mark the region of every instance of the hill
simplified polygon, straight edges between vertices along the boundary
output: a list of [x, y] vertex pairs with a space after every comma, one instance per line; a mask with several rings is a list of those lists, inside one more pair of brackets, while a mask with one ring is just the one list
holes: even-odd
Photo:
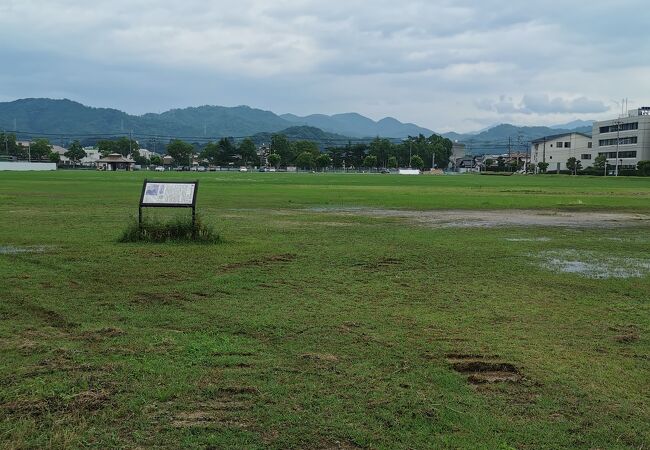
[[403, 123], [391, 117], [387, 117], [378, 121], [374, 121], [366, 117], [356, 113], [345, 113], [332, 115], [316, 114], [302, 117], [291, 114], [284, 114], [279, 117], [294, 123], [312, 126], [330, 132], [358, 138], [364, 138], [380, 136], [381, 137], [404, 138], [421, 134], [429, 136], [435, 132], [411, 123]]
[[528, 143], [532, 140], [546, 136], [555, 135], [562, 133], [579, 132], [591, 135], [592, 130], [592, 126], [584, 126], [572, 129], [565, 129], [542, 126], [519, 126], [508, 124], [501, 124], [488, 129], [477, 134], [461, 134], [452, 132], [443, 134], [444, 137], [466, 144], [468, 152], [475, 154], [492, 153], [504, 153], [508, 151], [509, 145], [513, 150], [520, 151], [525, 151], [528, 147]]
[[432, 131], [413, 124], [405, 124], [393, 118], [386, 118], [377, 122], [356, 113], [339, 114], [334, 116], [316, 115], [303, 118], [289, 114], [279, 116], [272, 112], [245, 106], [229, 107], [208, 105], [171, 110], [161, 113], [149, 113], [139, 116], [108, 108], [94, 108], [66, 99], [60, 100], [32, 98], [0, 103], [0, 129], [16, 130], [25, 138], [40, 134], [48, 134], [55, 140], [60, 135], [62, 139], [81, 138], [87, 141], [95, 137], [122, 136], [130, 132], [136, 137], [142, 138], [157, 137], [161, 138], [178, 137], [189, 139], [204, 139], [224, 137], [242, 137], [265, 133], [272, 133], [290, 129], [296, 139], [307, 139], [316, 134], [326, 139], [336, 140], [376, 136], [400, 138], [421, 133], [431, 135]]

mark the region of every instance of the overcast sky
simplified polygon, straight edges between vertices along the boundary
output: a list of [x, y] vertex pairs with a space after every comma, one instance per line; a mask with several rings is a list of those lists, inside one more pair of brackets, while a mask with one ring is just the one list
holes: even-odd
[[244, 104], [280, 113], [291, 112], [296, 114], [358, 112], [374, 119], [391, 116], [439, 131], [472, 131], [501, 122], [520, 124], [556, 124], [578, 119], [606, 118], [619, 113], [621, 97], [630, 98], [630, 108], [650, 104], [650, 0], [399, 0], [238, 0], [234, 1], [170, 0], [0, 0], [0, 102], [27, 97], [69, 98], [93, 106], [113, 107], [132, 113], [161, 112], [170, 108], [211, 104], [230, 106]]

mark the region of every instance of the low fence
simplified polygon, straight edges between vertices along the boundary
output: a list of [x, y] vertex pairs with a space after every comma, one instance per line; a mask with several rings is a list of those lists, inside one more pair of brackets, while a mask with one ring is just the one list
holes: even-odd
[[57, 169], [56, 163], [49, 163], [17, 161], [0, 161], [0, 171], [53, 171]]

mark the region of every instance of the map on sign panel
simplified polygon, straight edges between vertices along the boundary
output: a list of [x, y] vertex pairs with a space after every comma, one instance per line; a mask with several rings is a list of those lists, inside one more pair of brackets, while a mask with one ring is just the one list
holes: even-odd
[[192, 183], [163, 183], [147, 182], [144, 191], [142, 202], [143, 205], [151, 204], [155, 205], [159, 204], [178, 205], [192, 205], [193, 203], [196, 184]]

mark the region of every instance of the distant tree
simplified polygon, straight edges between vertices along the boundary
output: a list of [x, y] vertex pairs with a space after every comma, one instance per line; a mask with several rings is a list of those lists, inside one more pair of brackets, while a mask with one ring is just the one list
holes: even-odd
[[160, 166], [163, 164], [163, 160], [162, 159], [159, 155], [155, 154], [150, 157], [150, 163], [153, 165]]
[[640, 161], [637, 163], [638, 175], [641, 176], [650, 176], [650, 160], [642, 160], [644, 161]]
[[369, 148], [369, 155], [376, 157], [379, 164], [383, 166], [387, 165], [388, 158], [389, 158], [392, 151], [392, 145], [390, 140], [377, 137], [370, 143]]
[[140, 154], [139, 150], [134, 150], [131, 155], [131, 158], [134, 160], [135, 164], [142, 166], [146, 166], [150, 164], [150, 160]]
[[314, 142], [308, 141], [306, 140], [296, 141], [296, 142], [292, 143], [292, 148], [293, 154], [298, 155], [303, 154], [301, 153], [307, 152], [311, 153], [315, 159], [320, 153], [318, 145]]
[[268, 161], [271, 166], [277, 168], [278, 168], [281, 162], [281, 156], [276, 153], [271, 153], [268, 157]]
[[284, 164], [288, 165], [292, 163], [295, 159], [296, 155], [293, 150], [291, 144], [285, 135], [281, 134], [274, 134], [271, 139], [270, 149], [272, 153], [279, 155]]
[[16, 140], [16, 135], [8, 133], [0, 132], [0, 154], [3, 154], [13, 156], [19, 156], [20, 150]]
[[251, 138], [246, 138], [240, 143], [239, 148], [239, 153], [241, 158], [241, 162], [245, 165], [255, 165], [259, 164], [259, 159], [256, 147], [254, 143]]
[[582, 166], [581, 167], [581, 162], [574, 157], [571, 157], [567, 160], [566, 165], [567, 169], [572, 172], [573, 175], [576, 175], [578, 170], [581, 170]]
[[505, 160], [503, 157], [499, 156], [497, 159], [497, 170], [500, 172], [504, 172], [506, 168], [506, 165]]
[[330, 156], [324, 153], [318, 156], [315, 161], [315, 164], [317, 168], [322, 169], [327, 167], [331, 164], [332, 160]]
[[[96, 145], [102, 156], [106, 156], [112, 153], [118, 153], [125, 157], [130, 155], [135, 151], [139, 150], [139, 145], [137, 141], [130, 139], [126, 137], [122, 137], [116, 140], [102, 140], [98, 141]], [[132, 155], [133, 159], [136, 158]]]
[[607, 156], [604, 154], [600, 154], [594, 159], [593, 168], [599, 170], [604, 170], [606, 169], [607, 161]]
[[344, 148], [340, 147], [331, 147], [327, 149], [327, 153], [328, 153], [332, 161], [332, 165], [335, 167], [342, 167], [344, 159]]
[[218, 148], [218, 155], [219, 153], [218, 162], [220, 164], [228, 164], [226, 163], [234, 162], [237, 151], [232, 138], [221, 138], [217, 144]]
[[297, 156], [295, 162], [297, 166], [302, 169], [311, 169], [314, 165], [314, 154], [308, 151], [305, 151]]
[[218, 165], [222, 160], [222, 154], [221, 149], [218, 144], [213, 142], [209, 142], [203, 149], [200, 154], [200, 158], [206, 160], [213, 165]]
[[181, 140], [175, 139], [168, 144], [166, 148], [167, 154], [172, 157], [176, 165], [190, 165], [190, 158], [194, 152], [194, 147], [190, 144]]
[[494, 162], [495, 161], [491, 158], [487, 158], [484, 163], [486, 168], [493, 166]]
[[78, 164], [82, 158], [83, 159], [87, 155], [83, 148], [81, 144], [77, 139], [67, 148], [69, 149], [63, 154], [72, 161], [74, 165]]
[[56, 152], [50, 152], [48, 156], [49, 161], [55, 163], [59, 163], [61, 159], [60, 156], [60, 154]]
[[398, 166], [398, 161], [396, 157], [394, 156], [392, 156], [388, 158], [388, 160], [387, 164], [389, 168], [397, 168]]
[[412, 157], [411, 162], [411, 166], [416, 169], [422, 170], [424, 167], [424, 160], [418, 155], [416, 155]]
[[528, 173], [532, 173], [534, 174], [536, 169], [536, 165], [534, 163], [530, 163], [527, 165], [527, 169]]
[[540, 173], [546, 173], [549, 166], [549, 163], [545, 162], [540, 162], [537, 164], [537, 168], [538, 168]]
[[38, 139], [30, 144], [30, 150], [31, 158], [35, 160], [40, 160], [46, 158], [48, 158], [50, 153], [52, 149], [50, 142], [46, 139]]
[[369, 168], [373, 168], [377, 166], [378, 160], [377, 156], [373, 155], [369, 155], [364, 158], [362, 163], [363, 167]]

